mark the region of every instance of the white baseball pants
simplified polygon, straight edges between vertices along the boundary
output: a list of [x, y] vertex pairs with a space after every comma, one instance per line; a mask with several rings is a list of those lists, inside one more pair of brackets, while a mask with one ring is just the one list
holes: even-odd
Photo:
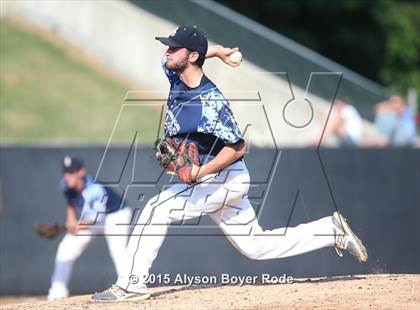
[[143, 281], [147, 277], [150, 268], [157, 255], [168, 229], [168, 225], [173, 222], [195, 218], [207, 214], [223, 231], [231, 243], [243, 254], [252, 259], [266, 259], [281, 258], [300, 254], [329, 246], [334, 246], [334, 225], [330, 216], [306, 224], [302, 224], [296, 227], [280, 228], [265, 232], [259, 225], [254, 210], [246, 196], [250, 185], [250, 177], [244, 162], [239, 161], [226, 168], [220, 173], [203, 177], [200, 181], [205, 180], [203, 183], [190, 187], [185, 184], [176, 184], [148, 201], [131, 235], [127, 248], [123, 272], [119, 274], [116, 284], [124, 289], [133, 292], [146, 292], [147, 288]]
[[127, 207], [118, 211], [106, 215], [103, 225], [96, 225], [87, 230], [80, 231], [77, 235], [67, 233], [59, 244], [57, 251], [54, 270], [51, 280], [51, 286], [49, 290], [48, 299], [53, 299], [66, 297], [69, 295], [68, 286], [72, 270], [73, 264], [97, 235], [105, 234], [110, 254], [118, 274], [122, 272], [122, 258], [126, 249], [127, 242], [130, 231], [130, 224], [132, 213], [131, 208]]

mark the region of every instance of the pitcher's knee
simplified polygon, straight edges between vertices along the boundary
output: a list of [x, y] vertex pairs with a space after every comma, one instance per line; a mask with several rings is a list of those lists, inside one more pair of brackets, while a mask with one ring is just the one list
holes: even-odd
[[146, 205], [142, 211], [139, 219], [136, 224], [142, 225], [149, 224], [153, 222], [155, 222], [160, 218], [165, 217], [166, 209], [165, 211], [162, 205], [154, 205], [150, 203], [150, 200]]

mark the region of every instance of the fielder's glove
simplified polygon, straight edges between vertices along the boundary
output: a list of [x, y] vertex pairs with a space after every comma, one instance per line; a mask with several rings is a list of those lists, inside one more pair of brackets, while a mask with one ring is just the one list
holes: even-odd
[[49, 224], [35, 224], [35, 230], [38, 234], [41, 237], [48, 240], [52, 240], [60, 234], [60, 232], [65, 230], [65, 226], [57, 223], [53, 223]]
[[198, 148], [194, 143], [181, 141], [179, 144], [173, 138], [168, 138], [164, 139], [158, 139], [155, 143], [155, 156], [161, 166], [169, 171], [169, 172], [177, 174], [181, 182], [190, 184], [196, 181], [191, 174], [193, 164], [198, 166], [200, 165]]

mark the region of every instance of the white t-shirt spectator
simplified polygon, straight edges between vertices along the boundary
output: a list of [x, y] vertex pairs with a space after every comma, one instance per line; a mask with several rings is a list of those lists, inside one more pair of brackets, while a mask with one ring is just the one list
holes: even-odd
[[356, 109], [351, 105], [348, 104], [344, 106], [342, 111], [343, 115], [342, 116], [344, 120], [344, 125], [350, 138], [356, 143], [358, 143], [360, 139], [362, 132], [362, 120], [360, 115]]

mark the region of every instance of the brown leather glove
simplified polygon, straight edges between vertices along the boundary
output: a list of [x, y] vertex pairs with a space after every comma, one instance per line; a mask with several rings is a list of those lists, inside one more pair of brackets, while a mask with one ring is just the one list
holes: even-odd
[[35, 229], [39, 236], [45, 239], [50, 240], [54, 239], [55, 237], [59, 235], [61, 231], [65, 231], [65, 226], [57, 223], [52, 223], [50, 224], [35, 224]]
[[180, 143], [176, 143], [175, 139], [171, 138], [167, 138], [165, 139], [158, 139], [155, 143], [155, 156], [161, 166], [171, 172], [177, 174], [181, 182], [191, 184], [196, 181], [192, 175], [191, 172], [193, 165], [200, 165], [198, 148], [194, 143], [181, 141]]

